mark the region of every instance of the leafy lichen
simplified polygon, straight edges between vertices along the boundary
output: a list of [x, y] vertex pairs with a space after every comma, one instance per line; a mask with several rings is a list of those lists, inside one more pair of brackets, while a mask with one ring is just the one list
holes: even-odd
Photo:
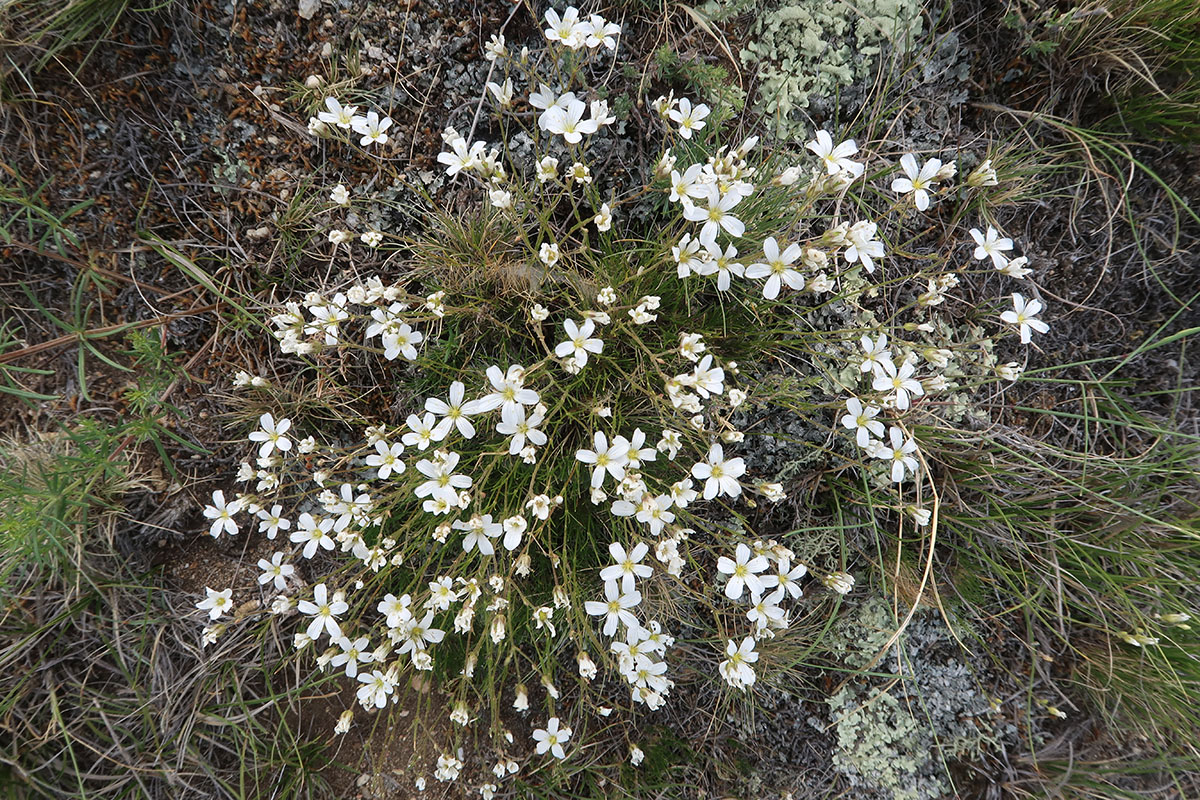
[[[796, 112], [814, 107], [823, 114], [833, 99], [856, 86], [860, 95], [887, 43], [903, 54], [922, 31], [920, 0], [862, 0], [852, 3], [841, 0], [784, 0], [779, 3], [764, 3], [757, 7], [749, 41], [739, 54], [744, 64], [756, 68], [759, 85], [757, 110], [772, 119], [773, 133], [782, 140], [809, 134]], [[745, 10], [746, 4], [731, 0], [713, 0], [702, 10], [718, 19]]]

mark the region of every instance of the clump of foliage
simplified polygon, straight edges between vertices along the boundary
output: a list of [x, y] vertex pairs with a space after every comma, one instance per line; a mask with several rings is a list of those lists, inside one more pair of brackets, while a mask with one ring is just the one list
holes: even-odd
[[[237, 383], [264, 393], [254, 407], [256, 460], [243, 463], [236, 480], [254, 487], [229, 499], [220, 489], [206, 511], [213, 536], [237, 535], [247, 527], [287, 545], [259, 563], [264, 606], [283, 621], [300, 612], [295, 648], [349, 677], [366, 712], [396, 703], [402, 687], [430, 672], [451, 698], [452, 740], [445, 741], [433, 778], [454, 782], [464, 773], [458, 746], [495, 753], [494, 779], [572, 781], [571, 761], [644, 756], [633, 727], [623, 737], [607, 728], [613, 715], [652, 718], [680, 691], [723, 684], [736, 697], [786, 665], [805, 628], [790, 619], [811, 591], [849, 592], [856, 581], [838, 562], [804, 563], [807, 533], [765, 524], [798, 475], [755, 474], [753, 412], [785, 411], [812, 431], [813, 468], [860, 474], [876, 507], [928, 527], [937, 511], [933, 475], [920, 443], [923, 427], [969, 417], [971, 398], [1018, 379], [1022, 365], [997, 362], [994, 341], [1011, 331], [1024, 344], [1046, 329], [1039, 301], [1017, 292], [949, 313], [949, 294], [974, 276], [1031, 284], [1029, 263], [995, 227], [930, 231], [923, 213], [935, 204], [953, 205], [955, 219], [974, 214], [998, 176], [988, 161], [960, 181], [954, 163], [905, 153], [895, 164], [820, 130], [799, 164], [758, 154], [756, 138], [730, 146], [709, 106], [671, 93], [651, 103], [663, 123], [649, 182], [601, 194], [602, 164], [591, 160], [604, 131], [617, 120], [598, 91], [620, 27], [571, 9], [547, 13], [546, 50], [514, 54], [498, 36], [486, 48], [497, 73], [487, 87], [499, 141], [494, 146], [447, 128], [439, 160], [449, 177], [465, 178], [487, 205], [459, 219], [440, 214], [436, 233], [405, 244], [378, 230], [349, 231], [337, 219], [370, 219], [371, 194], [339, 183], [330, 190], [326, 231], [334, 259], [363, 248], [394, 258], [396, 278], [363, 277], [308, 293], [270, 315], [281, 351], [306, 360], [309, 385], [338, 387], [340, 370], [367, 363], [405, 422], [395, 426], [355, 400], [349, 385], [337, 389], [339, 430], [323, 428], [300, 401], [273, 402], [270, 382], [244, 373]], [[308, 127], [317, 136], [367, 149], [386, 144], [390, 119], [329, 97]], [[210, 588], [198, 607], [209, 612], [208, 642], [264, 612], [250, 608], [218, 622], [242, 601], [233, 588]], [[531, 716], [533, 753], [515, 737], [508, 707]], [[533, 142], [533, 160], [517, 160], [508, 147], [513, 140]], [[347, 709], [336, 729], [347, 730], [364, 712]]]

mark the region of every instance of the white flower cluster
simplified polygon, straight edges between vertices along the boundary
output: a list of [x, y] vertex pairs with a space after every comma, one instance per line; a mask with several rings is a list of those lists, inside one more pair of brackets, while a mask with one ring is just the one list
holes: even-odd
[[[788, 604], [799, 601], [809, 568], [777, 541], [738, 542], [714, 529], [705, 508], [786, 499], [783, 485], [750, 479], [745, 459], [732, 453], [745, 436], [733, 412], [749, 399], [736, 362], [720, 358], [719, 331], [678, 325], [680, 293], [690, 303], [711, 285], [720, 297], [748, 286], [751, 297], [736, 303], [763, 317], [778, 303], [858, 302], [878, 291], [865, 276], [879, 272], [892, 291], [891, 212], [911, 206], [921, 213], [952, 191], [956, 164], [904, 154], [891, 188], [900, 198], [878, 216], [869, 202], [842, 202], [857, 183], [871, 181], [857, 143], [820, 130], [806, 147], [817, 160], [776, 171], [750, 164], [756, 137], [688, 163], [719, 127], [708, 105], [672, 95], [654, 101], [672, 145], [657, 162], [657, 184], [602, 199], [589, 165], [591, 138], [617, 121], [607, 102], [576, 82], [583, 68], [616, 47], [620, 26], [570, 8], [545, 14], [551, 59], [514, 58], [501, 35], [486, 44], [486, 55], [504, 74], [486, 87], [500, 114], [519, 101], [517, 86], [527, 86], [535, 158], [522, 169], [504, 150], [445, 129], [439, 164], [478, 188], [493, 210], [485, 213], [516, 230], [512, 252], [556, 287], [535, 296], [511, 318], [529, 333], [487, 360], [474, 349], [466, 368], [438, 360], [452, 322], [474, 312], [454, 291], [386, 284], [379, 276], [289, 303], [270, 319], [281, 352], [337, 361], [353, 349], [383, 357], [406, 376], [401, 425], [371, 425], [349, 450], [298, 437], [291, 420], [264, 413], [249, 438], [258, 455], [239, 469], [239, 483], [255, 482], [255, 490], [228, 501], [219, 489], [204, 511], [211, 536], [239, 534], [241, 514], [250, 514], [268, 540], [284, 532], [293, 549], [260, 560], [259, 585], [275, 594], [270, 610], [307, 618], [295, 649], [325, 641], [316, 664], [344, 671], [365, 710], [393, 705], [406, 675], [431, 670], [448, 637], [467, 651], [461, 673], [465, 680], [503, 644], [506, 662], [539, 675], [550, 707], [546, 725], [533, 731], [537, 754], [566, 759], [575, 718], [556, 708], [552, 658], [517, 653], [517, 625], [540, 645], [573, 646], [580, 678], [589, 685], [600, 671], [583, 644], [597, 639], [578, 623], [592, 619], [604, 637], [598, 659], [624, 678], [632, 704], [660, 709], [676, 683], [667, 675], [674, 642], [660, 602], [692, 564], [715, 572], [738, 617], [718, 672], [736, 691], [753, 686], [762, 644], [789, 628]], [[908, 487], [920, 473], [923, 459], [912, 431], [927, 396], [949, 390], [959, 353], [927, 318], [827, 332], [825, 373], [851, 376], [832, 381], [846, 408], [840, 421], [867, 459], [884, 463], [890, 481]], [[661, 188], [673, 210], [651, 264], [607, 275], [594, 256], [622, 246], [621, 205]], [[566, 588], [556, 533], [590, 513], [605, 525], [609, 557], [578, 613]], [[313, 125], [356, 130], [362, 145], [385, 143], [391, 120], [330, 99]], [[1030, 275], [1025, 258], [1008, 258], [1014, 244], [991, 226], [971, 230], [975, 258], [1016, 279]], [[902, 312], [932, 314], [961, 283], [954, 269], [920, 274], [923, 285]], [[1022, 343], [1047, 330], [1039, 301], [1017, 293], [999, 319], [1018, 330]], [[291, 559], [317, 573], [323, 559], [341, 554], [363, 578], [339, 590], [332, 576], [304, 591]], [[608, 395], [631, 363], [647, 364], [635, 404]], [[213, 622], [234, 608], [231, 590], [207, 591], [199, 606]], [[794, 223], [758, 230], [771, 204], [801, 210]], [[464, 767], [461, 751], [440, 756], [434, 778], [456, 781]], [[534, 571], [554, 576], [549, 596], [538, 596], [518, 583]], [[970, 190], [997, 184], [996, 172], [986, 161], [965, 180]], [[449, 716], [460, 727], [482, 719], [459, 694]], [[840, 570], [818, 578], [830, 591], [849, 593], [855, 578]], [[337, 208], [352, 205], [352, 190], [338, 183], [328, 195]], [[571, 226], [548, 222], [564, 197], [573, 209]], [[493, 771], [498, 781], [520, 767], [502, 754]], [[529, 709], [529, 690], [517, 683], [515, 709]], [[352, 602], [368, 583], [385, 597]], [[242, 373], [237, 385], [264, 388], [270, 383]], [[917, 525], [930, 525], [930, 512], [909, 506]], [[361, 241], [379, 248], [384, 234], [368, 230]], [[335, 227], [328, 238], [336, 247], [352, 235]], [[1013, 362], [995, 370], [1013, 380], [1021, 369]], [[216, 641], [224, 626], [205, 628], [204, 642]], [[394, 582], [411, 568], [417, 577], [403, 586]], [[349, 729], [353, 714], [338, 719], [337, 733]]]
[[352, 130], [360, 136], [360, 145], [366, 147], [373, 144], [383, 145], [390, 139], [386, 132], [394, 122], [388, 115], [380, 118], [379, 113], [373, 110], [364, 115], [359, 115], [357, 106], [351, 105], [342, 105], [335, 97], [327, 97], [324, 102], [327, 110], [319, 113], [317, 117], [311, 118], [308, 123], [308, 131], [317, 136], [326, 134], [330, 127], [346, 130]]

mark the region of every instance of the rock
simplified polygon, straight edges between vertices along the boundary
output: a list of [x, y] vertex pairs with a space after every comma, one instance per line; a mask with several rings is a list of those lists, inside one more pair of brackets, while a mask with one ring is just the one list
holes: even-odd
[[320, 0], [298, 0], [298, 14], [302, 19], [311, 20], [316, 14], [320, 7]]

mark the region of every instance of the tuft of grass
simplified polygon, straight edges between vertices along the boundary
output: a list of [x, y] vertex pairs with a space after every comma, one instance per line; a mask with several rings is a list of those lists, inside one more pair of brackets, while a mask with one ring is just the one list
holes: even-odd
[[168, 8], [173, 0], [150, 0], [147, 5], [129, 0], [15, 0], [0, 8], [0, 42], [5, 48], [4, 64], [0, 66], [0, 82], [8, 74], [16, 72], [27, 83], [32, 76], [53, 63], [66, 63], [62, 56], [68, 50], [80, 44], [88, 47], [81, 58], [71, 60], [72, 74], [78, 74], [104, 38], [110, 34], [122, 16], [129, 12], [145, 13]]
[[1106, 127], [1189, 142], [1200, 140], [1200, 7], [1190, 0], [1111, 0], [1102, 4], [1075, 2], [1062, 9], [1061, 4], [1029, 0], [1013, 4], [1005, 23], [1021, 32], [1028, 53], [1045, 61], [1053, 79], [1072, 93], [1069, 99], [1073, 108], [1082, 109], [1089, 105], [1107, 109], [1100, 116]]

